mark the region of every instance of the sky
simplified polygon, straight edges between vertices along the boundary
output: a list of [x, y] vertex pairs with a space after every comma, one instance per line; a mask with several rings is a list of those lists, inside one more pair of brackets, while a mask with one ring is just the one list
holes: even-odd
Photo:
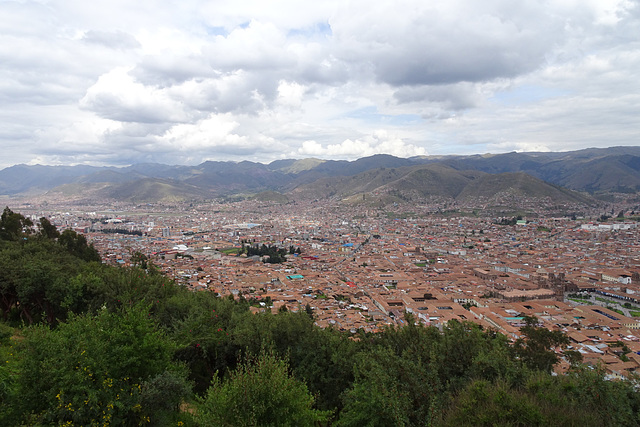
[[269, 162], [289, 158], [355, 159], [376, 154], [402, 156], [498, 153], [514, 151], [565, 151], [591, 147], [640, 145], [640, 0], [313, 0], [207, 0], [100, 0], [0, 1], [0, 168], [16, 164], [72, 165], [77, 164], [121, 166], [147, 162], [193, 165], [209, 160]]

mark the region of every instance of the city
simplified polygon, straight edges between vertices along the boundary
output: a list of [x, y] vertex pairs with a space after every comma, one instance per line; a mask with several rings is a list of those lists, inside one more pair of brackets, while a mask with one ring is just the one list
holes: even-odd
[[[566, 333], [571, 342], [569, 348], [580, 352], [585, 363], [592, 365], [602, 364], [610, 378], [623, 378], [640, 369], [640, 232], [632, 205], [611, 219], [568, 216], [558, 217], [540, 215], [518, 218], [494, 217], [470, 206], [451, 213], [434, 204], [376, 207], [319, 201], [279, 203], [248, 200], [231, 202], [217, 201], [168, 205], [153, 204], [108, 206], [68, 207], [24, 202], [17, 210], [35, 220], [44, 215], [61, 230], [67, 228], [86, 235], [100, 253], [105, 264], [156, 268], [194, 292], [212, 292], [220, 296], [247, 299], [253, 312], [308, 310], [318, 325], [352, 333], [380, 331], [388, 325], [404, 325], [406, 311], [423, 324], [443, 328], [450, 320], [467, 321], [501, 332], [512, 340], [519, 339], [525, 316], [536, 316], [541, 327]], [[286, 253], [284, 262], [269, 262], [269, 255], [247, 255], [245, 247], [277, 248]], [[555, 369], [559, 373], [568, 370], [571, 363], [563, 358]]]
[[0, 426], [398, 426], [640, 426], [640, 49], [640, 2], [627, 0], [494, 2], [460, 1], [133, 2], [0, 0], [1, 69], [0, 102], [0, 372]]

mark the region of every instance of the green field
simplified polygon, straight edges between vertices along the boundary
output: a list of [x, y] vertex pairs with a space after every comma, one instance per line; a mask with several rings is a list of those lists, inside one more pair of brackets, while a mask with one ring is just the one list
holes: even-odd
[[238, 254], [240, 250], [240, 248], [226, 248], [218, 251], [220, 252], [227, 255], [236, 254]]
[[567, 299], [581, 304], [592, 305], [593, 305], [593, 303], [587, 300], [575, 298], [567, 298]]

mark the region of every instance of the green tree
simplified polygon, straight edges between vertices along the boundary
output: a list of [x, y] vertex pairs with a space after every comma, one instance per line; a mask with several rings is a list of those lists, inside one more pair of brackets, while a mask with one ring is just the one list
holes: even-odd
[[138, 251], [135, 251], [131, 257], [131, 264], [134, 266], [138, 266], [144, 270], [148, 269], [147, 268], [148, 257], [144, 254]]
[[191, 395], [191, 384], [186, 380], [187, 374], [186, 369], [177, 369], [173, 370], [167, 370], [143, 382], [141, 388], [140, 403], [142, 412], [146, 414], [150, 422], [156, 425], [169, 425], [170, 421], [175, 420], [180, 411], [180, 406], [184, 398]]
[[345, 406], [336, 425], [340, 426], [396, 426], [427, 425], [437, 417], [441, 392], [438, 378], [433, 366], [421, 360], [397, 355], [389, 348], [379, 348], [360, 354], [355, 366], [355, 381], [352, 388], [344, 393]]
[[313, 409], [314, 398], [305, 385], [289, 374], [287, 364], [272, 353], [262, 352], [260, 355], [243, 363], [225, 380], [215, 377], [212, 385], [203, 398], [199, 399], [196, 420], [203, 425], [228, 426], [312, 426], [319, 422], [327, 421], [330, 413]]
[[[167, 298], [161, 299], [156, 309], [156, 316], [162, 325], [179, 345], [174, 357], [188, 365], [190, 378], [194, 383], [195, 393], [204, 394], [209, 387], [216, 372], [223, 373], [236, 367], [239, 352], [245, 347], [239, 345], [236, 331], [237, 325], [245, 322], [245, 318], [253, 317], [246, 306], [227, 298], [218, 298], [212, 293], [199, 292], [195, 293], [179, 288], [179, 292]], [[257, 334], [257, 331], [251, 330], [251, 334]]]
[[55, 240], [60, 237], [60, 234], [56, 227], [45, 217], [41, 217], [39, 220], [39, 226], [38, 224], [39, 231], [39, 235], [46, 239]]
[[525, 325], [520, 330], [523, 336], [515, 341], [513, 345], [513, 350], [516, 356], [532, 369], [548, 372], [552, 371], [553, 367], [559, 360], [555, 350], [557, 348], [565, 348], [570, 343], [568, 338], [562, 331], [551, 331], [543, 327], [537, 326], [539, 320], [534, 316], [524, 316]]
[[476, 380], [467, 385], [451, 404], [444, 420], [444, 425], [509, 426], [633, 426], [638, 425], [639, 421], [640, 398], [635, 390], [636, 384], [634, 378], [629, 381], [611, 381], [605, 380], [603, 371], [597, 368], [580, 368], [561, 376], [553, 376], [541, 371], [530, 371], [521, 382], [511, 383], [501, 380], [494, 381]]
[[[180, 371], [170, 362], [174, 346], [155, 326], [146, 306], [138, 305], [118, 313], [111, 313], [103, 309], [96, 315], [71, 316], [68, 322], [62, 323], [54, 331], [41, 325], [26, 329], [24, 341], [19, 345], [20, 357], [18, 385], [20, 401], [17, 405], [23, 415], [22, 422], [29, 424], [62, 424], [66, 422], [82, 425], [112, 424], [117, 425], [136, 425], [145, 421], [150, 421], [158, 407], [146, 408], [142, 406], [142, 398], [152, 385], [155, 390], [163, 386], [157, 379], [168, 371]], [[165, 381], [173, 392], [176, 387]]]
[[295, 377], [303, 380], [309, 389], [317, 398], [317, 406], [321, 409], [339, 409], [342, 405], [340, 394], [349, 387], [353, 381], [353, 366], [360, 344], [350, 338], [344, 333], [331, 328], [323, 329], [314, 325], [314, 321], [303, 310], [296, 312], [285, 312], [274, 315], [269, 312], [252, 315], [247, 313], [236, 317], [234, 326], [230, 331], [234, 348], [253, 354], [258, 354], [264, 347], [269, 349], [288, 362]]
[[315, 317], [313, 310], [309, 303], [308, 302], [305, 306], [305, 312], [309, 317], [309, 318], [313, 320]]
[[15, 241], [20, 239], [25, 235], [30, 234], [33, 223], [31, 220], [18, 213], [14, 213], [9, 207], [5, 207], [0, 217], [0, 240], [4, 240]]
[[30, 239], [23, 242], [5, 242], [0, 247], [0, 305], [5, 320], [19, 321], [20, 319], [30, 324], [37, 321], [44, 320], [51, 324], [64, 319], [69, 309], [78, 310], [84, 297], [82, 289], [76, 288], [75, 283], [70, 283], [71, 278], [83, 269], [84, 262], [68, 253], [53, 241], [38, 239]]
[[93, 244], [89, 244], [84, 236], [75, 232], [75, 231], [68, 229], [63, 231], [58, 239], [59, 244], [66, 248], [70, 253], [77, 257], [86, 261], [95, 261], [99, 262], [101, 259], [98, 252], [93, 246]]
[[466, 425], [471, 426], [510, 426], [529, 427], [550, 425], [544, 417], [538, 404], [530, 395], [510, 388], [507, 384], [500, 382], [495, 384], [484, 380], [478, 380], [469, 384], [456, 400], [454, 405], [443, 425], [454, 426]]

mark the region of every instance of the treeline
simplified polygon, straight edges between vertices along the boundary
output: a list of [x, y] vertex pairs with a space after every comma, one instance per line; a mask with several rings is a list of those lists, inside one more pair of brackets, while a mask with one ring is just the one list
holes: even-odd
[[286, 262], [286, 254], [300, 254], [301, 252], [300, 248], [296, 248], [290, 245], [288, 252], [286, 249], [277, 247], [278, 246], [264, 244], [260, 245], [257, 244], [253, 245], [243, 241], [239, 254], [245, 254], [248, 256], [258, 256], [262, 257], [267, 256], [264, 262], [274, 264]]
[[[146, 269], [108, 267], [66, 245], [42, 220], [38, 232], [25, 231], [34, 225], [9, 226], [11, 239], [0, 241], [0, 289], [2, 301], [13, 299], [15, 303], [3, 305], [3, 320], [0, 324], [0, 425], [121, 425], [248, 426], [253, 425], [328, 426], [417, 426], [500, 425], [523, 426], [571, 425], [638, 425], [640, 400], [633, 381], [605, 381], [601, 370], [581, 367], [579, 354], [567, 350], [567, 336], [538, 327], [534, 318], [528, 318], [521, 339], [512, 344], [504, 335], [469, 323], [451, 321], [442, 330], [417, 324], [407, 315], [405, 327], [389, 327], [378, 333], [351, 333], [315, 327], [311, 309], [251, 314], [247, 300], [217, 297], [210, 292], [192, 292], [169, 281], [149, 262]], [[568, 375], [552, 376], [550, 371], [562, 356], [575, 365]], [[6, 231], [3, 218], [0, 233]]]
[[516, 225], [518, 221], [523, 220], [522, 216], [515, 216], [517, 217], [507, 218], [503, 218], [499, 221], [494, 222], [494, 224], [500, 225], [511, 226]]
[[100, 232], [107, 234], [118, 234], [131, 235], [142, 236], [143, 232], [139, 230], [132, 230], [117, 228], [105, 228], [100, 230]]

